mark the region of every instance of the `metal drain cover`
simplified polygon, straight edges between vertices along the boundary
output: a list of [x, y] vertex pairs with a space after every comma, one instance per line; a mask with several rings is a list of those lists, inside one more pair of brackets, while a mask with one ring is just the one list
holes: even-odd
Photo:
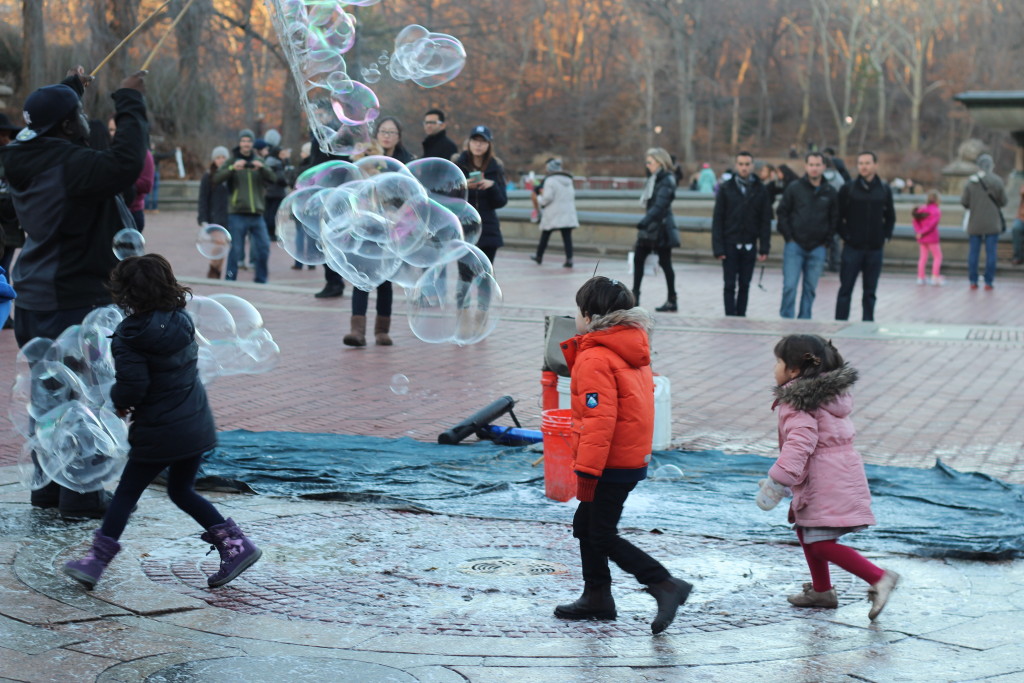
[[508, 576], [530, 576], [563, 574], [568, 573], [569, 568], [563, 564], [528, 558], [481, 558], [464, 562], [457, 566], [458, 571], [469, 574]]

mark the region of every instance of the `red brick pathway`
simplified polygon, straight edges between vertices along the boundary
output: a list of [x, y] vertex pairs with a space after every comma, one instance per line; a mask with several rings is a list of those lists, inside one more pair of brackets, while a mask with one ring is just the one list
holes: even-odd
[[[654, 339], [655, 369], [672, 380], [673, 433], [680, 448], [716, 448], [770, 454], [775, 450], [775, 420], [770, 408], [771, 346], [782, 333], [803, 330], [830, 335], [846, 358], [861, 371], [855, 416], [859, 447], [870, 462], [927, 467], [938, 457], [960, 470], [976, 470], [1024, 483], [1021, 467], [1024, 366], [1019, 360], [1024, 346], [1024, 280], [998, 277], [995, 292], [968, 291], [965, 279], [951, 278], [947, 288], [919, 287], [910, 273], [883, 273], [876, 315], [884, 327], [921, 324], [892, 339], [856, 324], [830, 321], [838, 283], [835, 275], [824, 275], [814, 309], [821, 321], [783, 321], [777, 317], [781, 277], [779, 266], [769, 267], [763, 278], [767, 292], [751, 291], [750, 319], [727, 319], [722, 316], [720, 269], [713, 265], [679, 264], [676, 271], [682, 306], [679, 314], [658, 314]], [[496, 275], [507, 301], [502, 321], [491, 338], [470, 347], [425, 344], [414, 338], [404, 321], [405, 303], [397, 296], [393, 347], [345, 348], [341, 343], [350, 312], [350, 288], [343, 299], [317, 300], [311, 295], [322, 287], [321, 271], [292, 271], [290, 258], [275, 246], [271, 258], [271, 285], [205, 281], [206, 265], [193, 246], [196, 227], [192, 213], [159, 213], [147, 218], [148, 250], [168, 255], [180, 276], [200, 295], [226, 290], [246, 298], [259, 308], [283, 352], [279, 368], [264, 375], [218, 378], [209, 388], [220, 429], [355, 433], [433, 441], [439, 432], [497, 397], [508, 393], [518, 400], [517, 414], [527, 427], [539, 425], [539, 382], [544, 314], [574, 314], [573, 293], [594, 270], [595, 258], [577, 258], [574, 272], [553, 264], [537, 267], [524, 252], [499, 251]], [[0, 332], [0, 405], [7, 406], [16, 348], [11, 331]], [[6, 419], [0, 419], [0, 465], [13, 463], [21, 443]], [[664, 301], [664, 280], [647, 278], [642, 303], [650, 308]], [[624, 259], [602, 260], [598, 271], [611, 277], [628, 278]], [[400, 373], [409, 377], [409, 392], [401, 396], [390, 391], [391, 376]], [[966, 341], [968, 327], [972, 327], [982, 340]], [[997, 336], [986, 325], [1006, 328]]]

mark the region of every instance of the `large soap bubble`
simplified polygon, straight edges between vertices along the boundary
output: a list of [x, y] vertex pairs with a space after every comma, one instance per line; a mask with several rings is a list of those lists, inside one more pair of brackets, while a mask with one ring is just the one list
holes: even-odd
[[69, 401], [41, 417], [37, 423], [35, 438], [38, 445], [35, 454], [41, 468], [50, 479], [62, 486], [83, 493], [100, 489], [120, 473], [124, 466], [128, 451], [128, 435], [125, 423], [107, 408], [91, 409], [82, 401]]
[[221, 375], [266, 373], [276, 367], [280, 356], [280, 349], [264, 326], [262, 316], [254, 306], [243, 298], [228, 294], [215, 294], [208, 297], [194, 296], [186, 306], [186, 311], [192, 318], [196, 328], [196, 338], [199, 345], [198, 366], [202, 381], [208, 382]]
[[123, 228], [115, 234], [112, 245], [113, 252], [120, 261], [132, 256], [140, 256], [145, 254], [145, 239], [141, 232], [133, 228]]
[[432, 198], [446, 197], [464, 200], [468, 199], [468, 181], [462, 170], [454, 163], [446, 159], [431, 157], [412, 161], [407, 164], [407, 168], [422, 185]]
[[368, 123], [376, 119], [380, 112], [380, 103], [375, 93], [367, 86], [357, 81], [349, 81], [347, 87], [333, 88], [330, 94], [331, 106], [338, 120], [347, 125], [356, 125]]
[[503, 302], [501, 291], [493, 277], [493, 270], [489, 260], [479, 249], [466, 243], [450, 246], [453, 255], [446, 263], [427, 269], [409, 295], [411, 311], [409, 317], [410, 327], [417, 338], [430, 343], [450, 342], [462, 345], [475, 343], [486, 337], [498, 323]]
[[433, 33], [419, 25], [413, 24], [404, 28], [395, 39], [395, 46], [388, 65], [389, 70], [394, 80], [411, 80], [423, 87], [435, 87], [453, 80], [462, 70], [465, 65], [466, 55], [464, 48], [459, 40], [447, 34]]
[[222, 226], [215, 224], [205, 224], [199, 229], [196, 240], [196, 246], [200, 254], [206, 258], [213, 260], [219, 260], [224, 258], [229, 254], [231, 243], [231, 236], [228, 230]]

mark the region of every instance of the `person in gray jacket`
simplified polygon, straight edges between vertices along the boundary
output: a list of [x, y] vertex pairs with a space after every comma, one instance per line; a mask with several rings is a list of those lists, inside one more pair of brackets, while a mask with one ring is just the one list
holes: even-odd
[[531, 257], [538, 265], [542, 263], [543, 256], [549, 241], [552, 231], [557, 230], [561, 233], [566, 257], [563, 267], [573, 268], [572, 230], [578, 227], [579, 223], [575, 205], [575, 194], [573, 178], [569, 173], [563, 171], [562, 160], [558, 158], [549, 158], [546, 163], [547, 175], [538, 191], [538, 202], [542, 212], [539, 226], [541, 235], [536, 254]]
[[838, 207], [836, 190], [822, 178], [825, 167], [822, 155], [813, 151], [805, 157], [806, 176], [787, 185], [776, 211], [778, 230], [785, 240], [783, 255], [783, 274], [784, 280], [780, 314], [784, 318], [794, 318], [797, 287], [803, 277], [798, 318], [810, 319], [818, 281], [825, 265], [826, 245], [830, 244], [838, 225]]
[[996, 265], [996, 253], [999, 234], [1005, 230], [1005, 223], [1001, 213], [1002, 207], [1008, 203], [1003, 182], [999, 177], [993, 174], [994, 163], [991, 155], [983, 154], [975, 161], [980, 171], [970, 176], [962, 192], [961, 203], [969, 212], [966, 222], [966, 231], [969, 237], [968, 274], [971, 290], [978, 289], [978, 268], [981, 245], [984, 241], [986, 256], [986, 261], [984, 274], [985, 290], [989, 291], [993, 290]]

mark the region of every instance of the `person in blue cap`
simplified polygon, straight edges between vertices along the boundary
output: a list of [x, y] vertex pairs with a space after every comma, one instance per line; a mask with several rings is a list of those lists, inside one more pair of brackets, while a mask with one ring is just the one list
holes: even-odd
[[[79, 65], [60, 83], [39, 88], [28, 96], [22, 110], [26, 125], [10, 145], [0, 148], [0, 157], [19, 222], [26, 233], [26, 242], [13, 269], [12, 282], [19, 295], [15, 301], [15, 336], [20, 347], [35, 337], [56, 338], [69, 326], [80, 323], [93, 308], [111, 304], [111, 296], [105, 285], [117, 260], [112, 249], [114, 235], [124, 227], [134, 227], [120, 193], [132, 185], [142, 170], [147, 146], [148, 128], [144, 96], [146, 72], [140, 71], [125, 78], [113, 95], [117, 132], [109, 149], [96, 151], [85, 144], [90, 131], [80, 98], [91, 79]], [[82, 494], [52, 483], [31, 493], [31, 503], [38, 507], [57, 508], [64, 519], [102, 518], [109, 496], [102, 490]]]
[[496, 210], [507, 204], [505, 172], [502, 162], [494, 153], [493, 136], [490, 128], [485, 125], [477, 125], [472, 129], [464, 150], [457, 158], [455, 162], [465, 174], [468, 180], [468, 202], [480, 213], [482, 225], [481, 235], [476, 245], [493, 264], [497, 249], [504, 245]]

